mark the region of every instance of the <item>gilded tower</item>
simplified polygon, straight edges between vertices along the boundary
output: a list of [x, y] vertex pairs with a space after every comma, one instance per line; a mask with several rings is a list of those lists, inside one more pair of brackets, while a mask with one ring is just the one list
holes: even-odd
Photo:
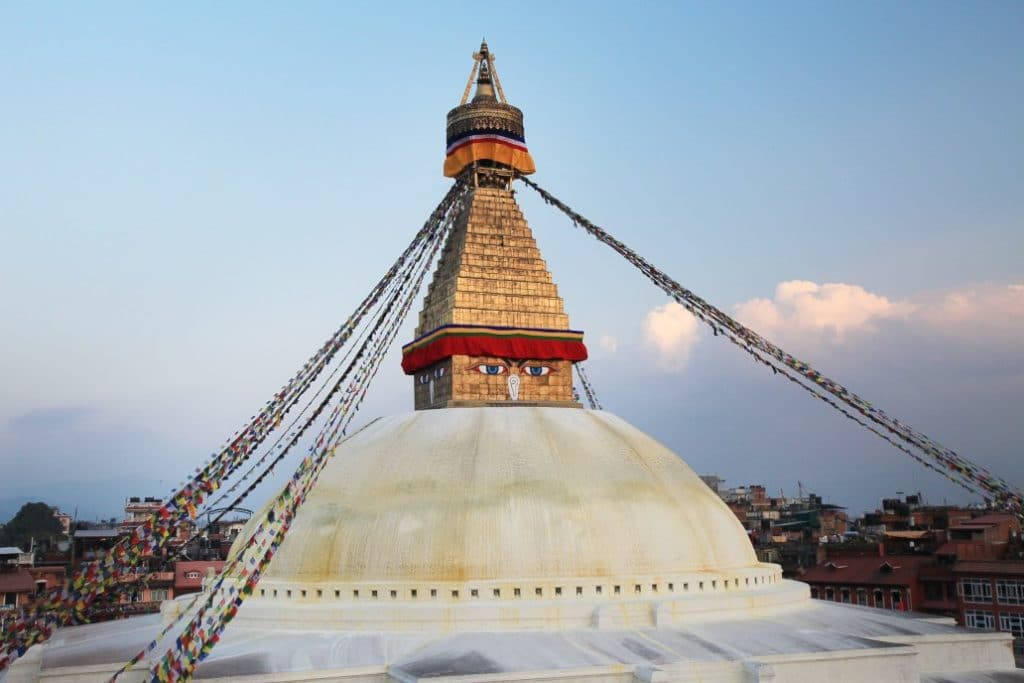
[[[453, 228], [426, 295], [413, 342], [403, 347], [403, 370], [414, 377], [415, 409], [494, 405], [539, 405], [579, 407], [573, 395], [572, 364], [587, 358], [582, 332], [571, 330], [564, 305], [510, 186], [517, 174], [530, 174], [536, 169], [525, 143], [522, 111], [506, 102], [489, 49], [485, 42], [474, 56], [474, 66], [459, 106], [447, 113], [447, 150], [444, 172], [449, 177], [463, 176], [472, 188], [466, 208]], [[475, 78], [476, 88], [472, 101], [468, 98]]]

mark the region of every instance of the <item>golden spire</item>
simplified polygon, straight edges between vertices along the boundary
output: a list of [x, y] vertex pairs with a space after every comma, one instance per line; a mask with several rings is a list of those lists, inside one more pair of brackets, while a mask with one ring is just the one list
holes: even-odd
[[[425, 298], [414, 340], [403, 348], [403, 369], [414, 378], [415, 408], [420, 409], [490, 405], [539, 405], [580, 407], [573, 395], [572, 363], [587, 358], [581, 332], [571, 330], [562, 300], [510, 187], [515, 175], [533, 172], [533, 163], [524, 143], [521, 111], [506, 102], [485, 40], [474, 57], [474, 66], [460, 105], [448, 113], [448, 158], [444, 169], [449, 177], [467, 173], [474, 188], [465, 209], [455, 223]], [[475, 78], [477, 85], [475, 97], [467, 104], [470, 88]]]
[[[484, 40], [478, 52], [473, 53], [474, 63], [459, 105], [447, 114], [447, 150], [444, 172], [447, 177], [456, 177], [468, 167], [482, 164], [489, 168], [500, 167], [508, 170], [509, 179], [513, 172], [526, 175], [535, 172], [535, 165], [526, 147], [522, 111], [507, 102], [494, 63], [494, 57]], [[470, 102], [469, 96], [475, 79], [476, 91]]]

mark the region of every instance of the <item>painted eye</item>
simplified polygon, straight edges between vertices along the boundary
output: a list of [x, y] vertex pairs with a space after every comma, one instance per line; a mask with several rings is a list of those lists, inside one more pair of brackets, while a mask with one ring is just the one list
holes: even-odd
[[506, 370], [505, 366], [493, 364], [479, 364], [476, 369], [479, 373], [487, 375], [498, 375], [503, 374]]
[[528, 366], [524, 368], [524, 371], [527, 375], [535, 377], [544, 376], [549, 374], [551, 370], [551, 366]]
[[439, 367], [435, 369], [434, 374], [435, 378], [442, 378], [445, 373], [445, 368], [443, 367]]

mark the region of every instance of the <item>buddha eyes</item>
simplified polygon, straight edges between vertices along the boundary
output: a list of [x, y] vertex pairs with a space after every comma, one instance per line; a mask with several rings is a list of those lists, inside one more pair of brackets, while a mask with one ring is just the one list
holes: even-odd
[[[481, 374], [494, 376], [506, 374], [509, 370], [505, 365], [497, 364], [485, 364], [474, 365], [475, 370]], [[551, 366], [545, 365], [529, 365], [521, 368], [520, 373], [532, 377], [541, 377], [549, 374], [552, 370]]]
[[[433, 373], [433, 377], [439, 379], [443, 377], [445, 373], [445, 367], [441, 366], [434, 369]], [[431, 377], [431, 373], [425, 373], [420, 375], [418, 379], [421, 384], [429, 384]]]

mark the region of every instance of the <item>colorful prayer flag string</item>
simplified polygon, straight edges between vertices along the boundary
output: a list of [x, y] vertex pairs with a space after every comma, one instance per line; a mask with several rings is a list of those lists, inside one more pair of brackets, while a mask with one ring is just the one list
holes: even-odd
[[685, 288], [624, 244], [594, 224], [526, 177], [519, 176], [520, 180], [539, 193], [543, 200], [563, 212], [574, 224], [614, 250], [698, 319], [710, 326], [715, 336], [722, 336], [751, 355], [755, 359], [843, 413], [848, 418], [867, 428], [933, 471], [939, 472], [955, 483], [1024, 518], [1024, 499], [1020, 491], [948, 448], [882, 411], [846, 388], [778, 347]]
[[467, 188], [461, 181], [455, 183], [404, 252], [369, 293], [353, 314], [315, 353], [247, 425], [233, 435], [220, 450], [169, 498], [154, 515], [120, 541], [103, 557], [84, 564], [63, 589], [55, 590], [30, 608], [23, 610], [6, 624], [0, 637], [0, 674], [4, 671], [33, 644], [47, 640], [56, 627], [88, 620], [89, 607], [101, 596], [115, 590], [128, 579], [142, 558], [155, 554], [175, 538], [180, 527], [197, 517], [199, 508], [255, 451], [297, 403], [348, 340], [362, 320], [382, 299], [397, 276], [407, 272], [411, 257], [428, 244], [434, 244], [439, 226], [460, 202]]

